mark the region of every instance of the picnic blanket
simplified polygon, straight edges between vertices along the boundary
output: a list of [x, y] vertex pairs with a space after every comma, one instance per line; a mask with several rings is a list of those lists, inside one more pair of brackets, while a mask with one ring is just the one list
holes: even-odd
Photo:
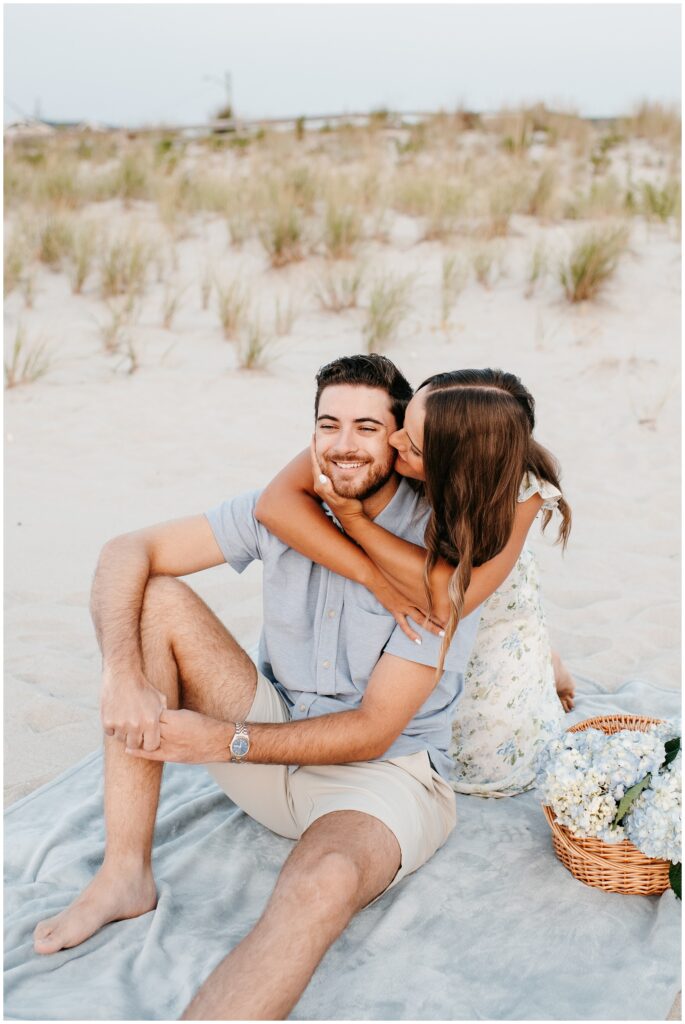
[[[327, 954], [290, 1019], [441, 1020], [664, 1020], [680, 987], [680, 904], [669, 890], [660, 897], [622, 896], [587, 887], [571, 876], [556, 858], [535, 791], [504, 800], [457, 796], [458, 825], [446, 844], [427, 865], [359, 914]], [[6, 890], [5, 1020], [177, 1019], [205, 977], [257, 921], [292, 845], [250, 819], [228, 800], [201, 766], [168, 765], [165, 771], [155, 840], [154, 865], [159, 894], [158, 909], [137, 919], [110, 924], [82, 945], [45, 957], [33, 953], [31, 937], [36, 922], [65, 908], [91, 878], [103, 857], [102, 752], [96, 752], [50, 783], [9, 807], [5, 817]], [[610, 694], [588, 680], [580, 680], [577, 706], [568, 724], [596, 715], [623, 712], [669, 717], [679, 716], [679, 694], [633, 680]]]

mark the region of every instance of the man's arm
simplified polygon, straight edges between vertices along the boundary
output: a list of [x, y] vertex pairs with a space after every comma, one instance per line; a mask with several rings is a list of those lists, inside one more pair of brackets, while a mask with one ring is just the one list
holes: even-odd
[[92, 586], [90, 609], [103, 659], [102, 717], [105, 731], [120, 738], [143, 734], [145, 745], [153, 750], [159, 741], [159, 714], [166, 705], [166, 698], [150, 684], [144, 675], [140, 639], [140, 617], [145, 588], [152, 575], [187, 575], [222, 563], [224, 558], [205, 515], [199, 515], [157, 525], [118, 537], [108, 542], [102, 550]]
[[[250, 747], [247, 762], [285, 764], [339, 764], [377, 759], [384, 754], [427, 699], [435, 686], [435, 668], [384, 653], [376, 665], [359, 708], [283, 724], [249, 723]], [[164, 711], [161, 722], [161, 745], [156, 751], [129, 749], [132, 755], [154, 760], [204, 763], [230, 761], [229, 745], [235, 732], [234, 723], [226, 723], [189, 711]]]

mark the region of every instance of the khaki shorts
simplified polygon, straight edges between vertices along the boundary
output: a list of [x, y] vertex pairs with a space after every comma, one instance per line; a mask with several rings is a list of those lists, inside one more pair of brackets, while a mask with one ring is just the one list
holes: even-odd
[[[444, 844], [456, 822], [455, 797], [450, 785], [432, 768], [426, 750], [409, 755], [387, 760], [323, 766], [300, 766], [290, 773], [285, 765], [216, 763], [207, 765], [209, 772], [232, 801], [253, 818], [281, 836], [297, 840], [314, 821], [329, 813], [344, 810], [356, 810], [376, 817], [394, 833], [401, 850], [401, 865], [389, 888], [420, 867]], [[255, 697], [246, 722], [283, 723], [291, 721], [288, 706], [272, 683], [259, 672]]]

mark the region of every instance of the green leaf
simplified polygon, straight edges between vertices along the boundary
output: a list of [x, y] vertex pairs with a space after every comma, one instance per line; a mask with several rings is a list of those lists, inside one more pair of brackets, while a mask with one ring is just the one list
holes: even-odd
[[666, 757], [660, 768], [663, 768], [672, 762], [676, 757], [680, 749], [681, 742], [680, 737], [676, 737], [665, 743]]
[[675, 894], [678, 899], [682, 900], [681, 891], [681, 862], [672, 863], [669, 869], [669, 879], [670, 885]]
[[651, 773], [648, 773], [644, 778], [626, 791], [618, 806], [616, 815], [610, 827], [614, 829], [620, 824], [634, 802], [640, 794], [649, 784], [651, 780]]

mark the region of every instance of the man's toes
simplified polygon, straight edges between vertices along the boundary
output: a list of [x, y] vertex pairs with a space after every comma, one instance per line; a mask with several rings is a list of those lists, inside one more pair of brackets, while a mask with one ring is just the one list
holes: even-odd
[[41, 953], [51, 953], [56, 951], [62, 946], [56, 938], [51, 929], [40, 933], [36, 930], [34, 934], [34, 951]]

